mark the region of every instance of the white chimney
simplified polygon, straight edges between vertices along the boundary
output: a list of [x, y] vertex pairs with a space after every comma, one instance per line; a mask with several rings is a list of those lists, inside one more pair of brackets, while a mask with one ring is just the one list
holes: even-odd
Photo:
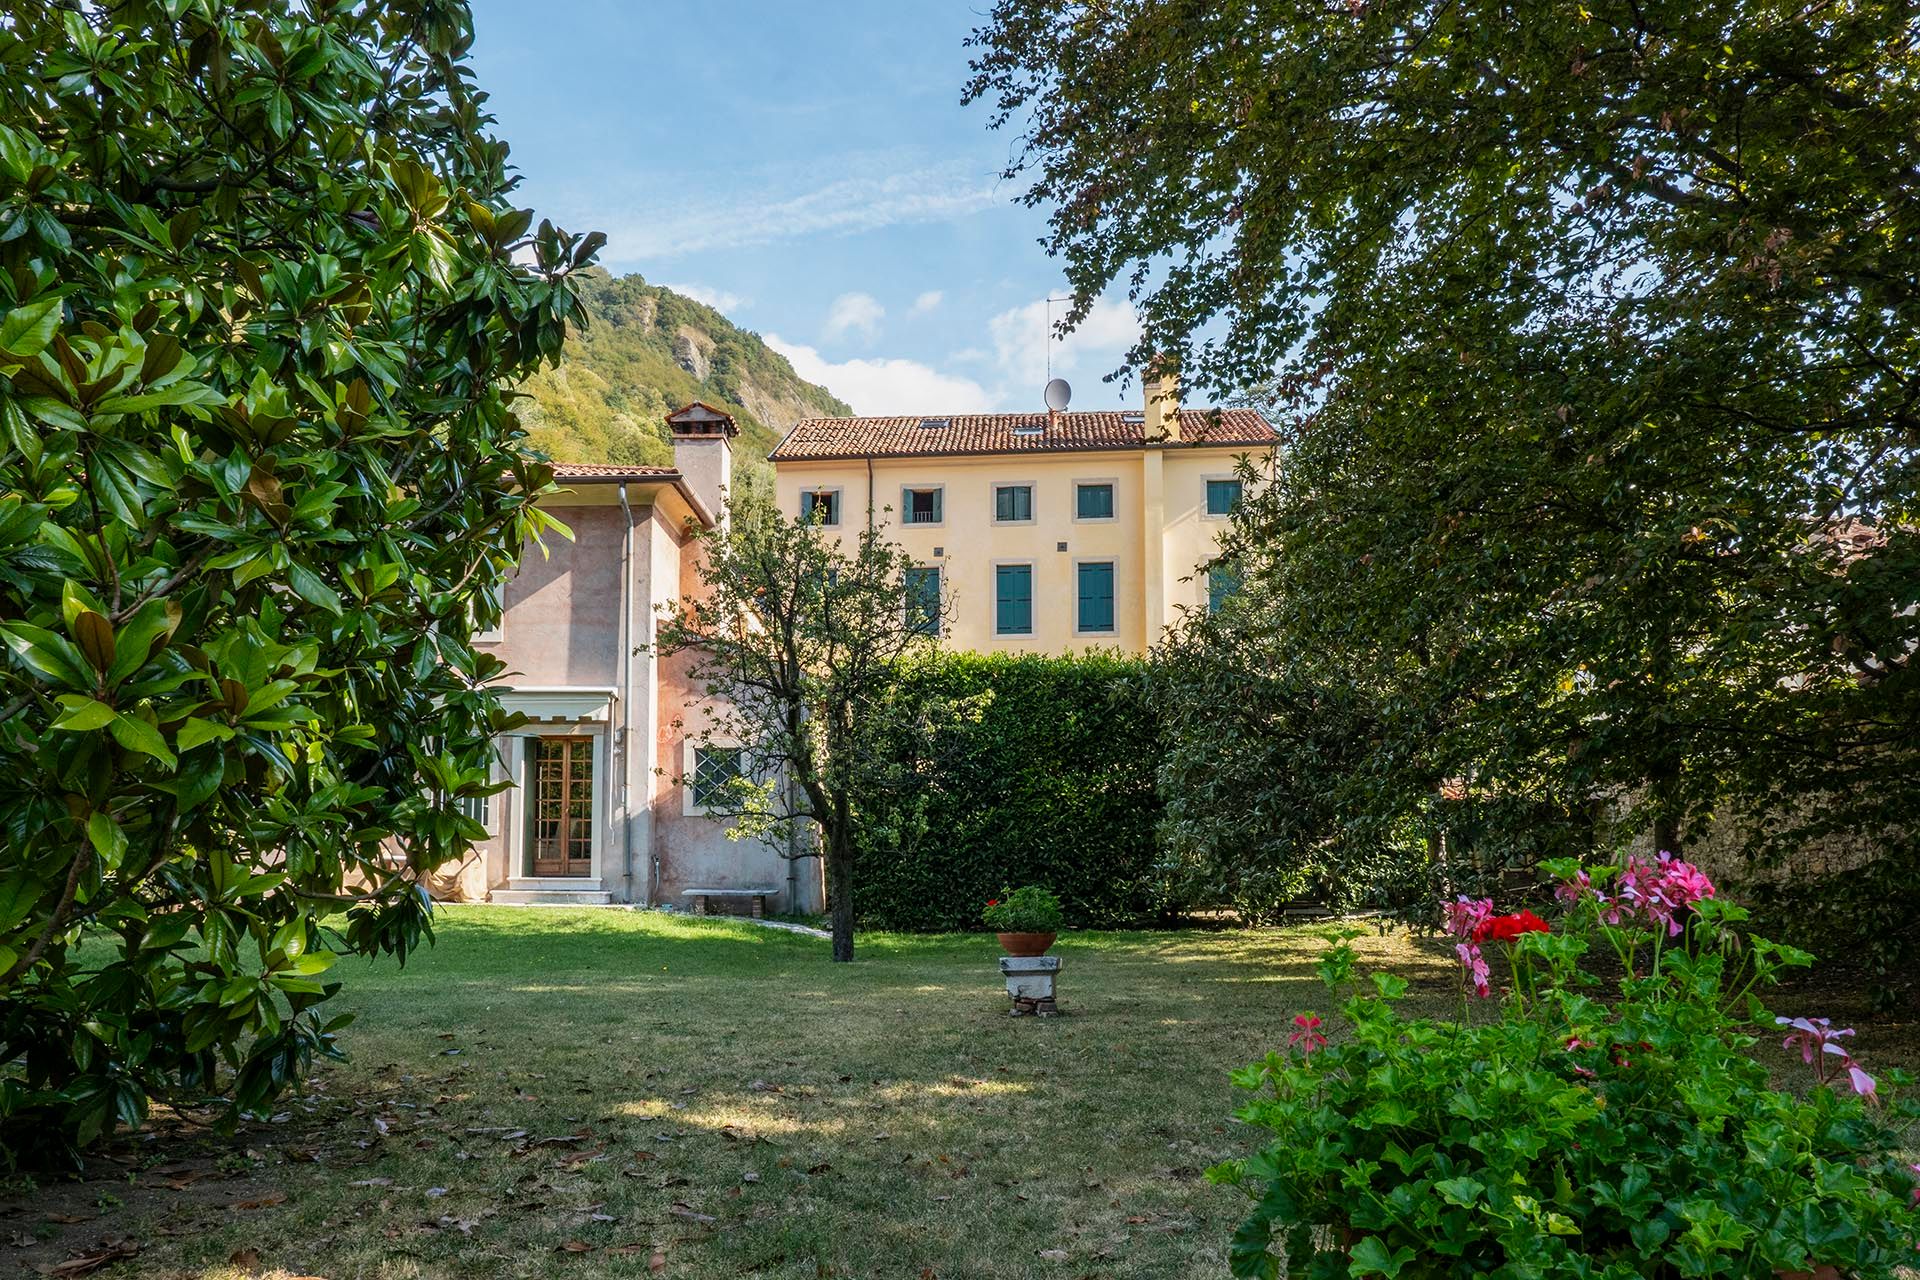
[[732, 416], [698, 401], [667, 415], [666, 420], [671, 435], [675, 468], [680, 471], [688, 489], [724, 528], [727, 519], [726, 502], [730, 484], [731, 460], [731, 439], [739, 433]]

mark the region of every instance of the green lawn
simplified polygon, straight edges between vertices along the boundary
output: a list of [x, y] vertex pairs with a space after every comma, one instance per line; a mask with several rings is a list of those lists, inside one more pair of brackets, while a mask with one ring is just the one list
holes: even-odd
[[[1003, 1280], [1019, 1277], [1218, 1277], [1238, 1207], [1236, 1194], [1206, 1185], [1200, 1170], [1249, 1143], [1232, 1123], [1228, 1071], [1279, 1044], [1296, 1009], [1324, 1001], [1310, 971], [1322, 940], [1315, 930], [1068, 935], [1055, 950], [1064, 960], [1059, 1019], [1009, 1019], [991, 937], [864, 935], [852, 966], [832, 966], [825, 941], [736, 923], [641, 913], [455, 907], [444, 912], [438, 945], [408, 965], [343, 963], [341, 1004], [361, 1014], [345, 1035], [354, 1061], [322, 1070], [313, 1096], [231, 1145], [183, 1162], [177, 1139], [149, 1157], [49, 1254], [109, 1234], [134, 1236], [142, 1251], [104, 1275], [536, 1276], [873, 1277]], [[1443, 953], [1402, 939], [1363, 942], [1373, 955], [1445, 973]]]
[[[322, 1068], [309, 1095], [232, 1139], [160, 1125], [96, 1161], [87, 1181], [0, 1192], [0, 1272], [61, 1262], [107, 1239], [129, 1238], [139, 1249], [102, 1276], [510, 1277], [752, 1277], [971, 1280], [1220, 1277], [1239, 1199], [1203, 1182], [1203, 1168], [1254, 1143], [1233, 1121], [1228, 1071], [1283, 1043], [1296, 1010], [1327, 1005], [1312, 971], [1327, 929], [1067, 935], [1057, 1020], [1009, 1019], [991, 936], [862, 935], [854, 965], [831, 965], [824, 940], [727, 921], [631, 912], [452, 907], [442, 912], [439, 943], [408, 966], [344, 961], [341, 1005], [361, 1014], [344, 1035], [353, 1062]], [[1414, 1005], [1449, 1014], [1456, 970], [1445, 942], [1397, 934], [1360, 939], [1362, 958], [1416, 979]], [[1879, 1068], [1916, 1060], [1909, 1026], [1861, 1024], [1860, 1054]], [[1827, 996], [1798, 992], [1780, 1008], [1849, 1016]], [[1756, 1050], [1787, 1065], [1770, 1039]]]

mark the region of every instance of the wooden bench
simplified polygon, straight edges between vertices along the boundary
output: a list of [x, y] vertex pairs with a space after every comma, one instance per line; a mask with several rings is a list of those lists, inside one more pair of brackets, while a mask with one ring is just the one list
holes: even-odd
[[711, 898], [751, 898], [751, 917], [757, 919], [764, 918], [766, 899], [779, 891], [774, 887], [745, 887], [729, 888], [697, 887], [683, 890], [682, 896], [691, 899], [693, 914], [703, 916], [709, 914], [708, 903]]

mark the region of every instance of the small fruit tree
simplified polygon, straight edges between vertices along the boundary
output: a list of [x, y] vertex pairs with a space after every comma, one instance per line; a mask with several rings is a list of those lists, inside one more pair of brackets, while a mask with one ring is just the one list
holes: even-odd
[[153, 1095], [257, 1110], [332, 1046], [328, 970], [338, 953], [407, 953], [429, 930], [423, 876], [466, 851], [477, 830], [457, 802], [489, 791], [488, 739], [503, 721], [483, 683], [499, 666], [469, 646], [472, 623], [497, 617], [502, 580], [545, 518], [531, 505], [552, 475], [522, 451], [510, 385], [557, 354], [575, 306], [568, 281], [604, 238], [567, 236], [510, 205], [506, 155], [464, 62], [472, 27], [464, 4], [427, 0], [371, 5], [232, 0], [80, 6], [23, 0], [0, 25], [0, 770], [0, 1147], [13, 1156], [140, 1121]]

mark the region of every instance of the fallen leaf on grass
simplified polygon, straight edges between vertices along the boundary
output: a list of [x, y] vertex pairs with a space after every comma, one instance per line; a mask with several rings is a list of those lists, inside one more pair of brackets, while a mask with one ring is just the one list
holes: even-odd
[[390, 1187], [393, 1183], [393, 1179], [389, 1177], [375, 1177], [356, 1181], [348, 1183], [349, 1187]]
[[78, 1215], [62, 1213], [51, 1213], [44, 1215], [45, 1221], [65, 1225], [76, 1224], [92, 1221], [97, 1215]]
[[45, 1276], [68, 1278], [87, 1275], [115, 1261], [132, 1257], [139, 1252], [139, 1245], [130, 1239], [104, 1240], [88, 1251], [75, 1254], [59, 1263], [38, 1265], [35, 1269]]
[[555, 1247], [555, 1251], [579, 1254], [591, 1251], [591, 1246], [583, 1241], [575, 1239], [563, 1242]]
[[648, 1269], [650, 1273], [658, 1274], [664, 1272], [666, 1265], [666, 1260], [663, 1254], [656, 1252], [650, 1256], [648, 1263]]
[[236, 1202], [228, 1207], [237, 1210], [251, 1210], [275, 1206], [285, 1202], [288, 1198], [287, 1193], [280, 1191], [275, 1191], [255, 1199]]
[[1068, 1251], [1060, 1249], [1039, 1250], [1038, 1257], [1044, 1260], [1053, 1261], [1068, 1261], [1071, 1256]]
[[668, 1212], [672, 1216], [686, 1221], [700, 1223], [712, 1223], [718, 1220], [713, 1216], [698, 1212], [684, 1202], [675, 1201], [670, 1207]]
[[251, 1272], [258, 1269], [261, 1263], [261, 1256], [257, 1249], [249, 1247], [234, 1250], [229, 1256], [228, 1261], [231, 1265], [244, 1271]]

